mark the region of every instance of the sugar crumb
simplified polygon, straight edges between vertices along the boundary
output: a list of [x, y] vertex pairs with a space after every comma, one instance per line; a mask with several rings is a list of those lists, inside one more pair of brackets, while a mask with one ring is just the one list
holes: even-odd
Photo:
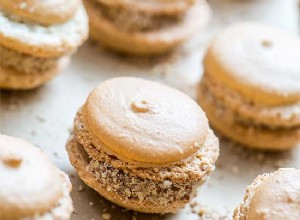
[[111, 214], [107, 213], [103, 213], [102, 216], [103, 220], [110, 220], [111, 218]]

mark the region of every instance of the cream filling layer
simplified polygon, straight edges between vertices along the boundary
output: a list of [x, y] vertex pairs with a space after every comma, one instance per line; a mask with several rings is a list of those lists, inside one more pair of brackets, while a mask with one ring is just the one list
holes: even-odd
[[196, 195], [196, 189], [207, 179], [205, 178], [197, 181], [187, 182], [180, 184], [174, 183], [169, 180], [164, 180], [163, 182], [159, 182], [130, 175], [130, 174], [123, 171], [114, 167], [110, 164], [106, 162], [98, 161], [91, 159], [90, 164], [86, 167], [87, 171], [93, 173], [94, 177], [98, 180], [102, 187], [103, 187], [109, 192], [111, 191], [129, 199], [134, 200], [139, 203], [145, 202], [157, 205], [166, 205], [177, 201], [180, 202], [187, 202]]
[[18, 52], [2, 46], [0, 46], [0, 65], [4, 67], [13, 69], [21, 73], [30, 74], [35, 74], [42, 73], [58, 67], [60, 57], [56, 58], [46, 58], [36, 57], [28, 54], [20, 53]]
[[291, 129], [295, 128], [300, 127], [300, 102], [292, 105], [286, 106], [268, 107], [259, 105], [255, 105], [249, 101], [245, 99], [238, 93], [232, 90], [217, 82], [209, 73], [205, 73], [200, 86], [204, 87], [202, 90], [206, 91], [206, 95], [211, 97], [216, 105], [221, 109], [226, 109], [235, 120], [241, 124], [252, 125], [257, 127], [261, 127], [271, 129]]
[[94, 10], [98, 10], [99, 15], [108, 20], [112, 22], [121, 29], [125, 31], [131, 31], [146, 32], [160, 29], [174, 25], [178, 24], [184, 20], [185, 13], [180, 13], [175, 15], [153, 14], [148, 14], [128, 8], [122, 7], [123, 6], [116, 7], [108, 6], [97, 1], [92, 0], [92, 3], [85, 3], [88, 4], [93, 4]]

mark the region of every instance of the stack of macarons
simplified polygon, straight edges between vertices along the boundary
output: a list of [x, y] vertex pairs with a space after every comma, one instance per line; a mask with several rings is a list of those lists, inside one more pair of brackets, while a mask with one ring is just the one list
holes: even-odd
[[300, 220], [300, 170], [289, 168], [284, 169], [280, 169], [273, 173], [269, 173], [258, 176], [254, 181], [247, 189], [243, 202], [236, 209], [234, 213], [233, 220]]
[[59, 170], [54, 165], [41, 150], [22, 140], [4, 135], [0, 135], [0, 220], [66, 220], [70, 219], [73, 208], [71, 197], [70, 198], [71, 184], [69, 178], [65, 173]]
[[267, 150], [285, 150], [296, 146], [300, 141], [300, 42], [299, 37], [265, 25], [257, 23], [246, 22], [231, 26], [222, 31], [211, 43], [205, 56], [204, 63], [204, 76], [200, 84], [199, 93], [199, 102], [207, 114], [212, 126], [222, 134], [246, 146]]
[[168, 52], [183, 42], [198, 30], [205, 26], [210, 16], [210, 10], [205, 0], [176, 0], [172, 1], [166, 0], [149, 0], [145, 1], [133, 0], [84, 0], [85, 5], [90, 18], [90, 37], [95, 40], [105, 47], [124, 53], [139, 55], [153, 55]]
[[74, 132], [66, 146], [71, 162], [78, 172], [81, 179], [88, 185], [110, 201], [129, 209], [149, 213], [167, 213], [176, 211], [192, 199], [196, 194], [197, 188], [205, 182], [215, 167], [215, 162], [219, 155], [219, 145], [218, 140], [209, 127], [206, 115], [195, 101], [179, 91], [157, 83], [136, 78], [126, 77], [112, 79], [104, 82], [91, 92], [83, 106], [79, 109], [74, 122]]
[[0, 0], [0, 89], [31, 89], [39, 86], [50, 80], [56, 74], [62, 70], [68, 63], [73, 52], [86, 40], [88, 33], [88, 19], [83, 5], [80, 0], [54, 0], [50, 1], [28, 0], [27, 1], [17, 0], [13, 1], [9, 0]]

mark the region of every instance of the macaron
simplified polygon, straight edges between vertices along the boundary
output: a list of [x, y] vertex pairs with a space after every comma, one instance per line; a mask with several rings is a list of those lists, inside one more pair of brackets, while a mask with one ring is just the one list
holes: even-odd
[[259, 23], [246, 22], [233, 25], [220, 32], [211, 42], [204, 58], [204, 75], [200, 83], [198, 96], [200, 104], [206, 112], [213, 127], [222, 134], [243, 145], [248, 147], [266, 150], [285, 150], [296, 146], [300, 141], [300, 41], [298, 37], [275, 28]]
[[13, 1], [5, 0], [0, 0], [0, 89], [30, 89], [35, 88], [47, 82], [66, 67], [69, 62], [71, 56], [76, 50], [88, 37], [88, 18], [82, 2], [78, 0], [49, 1], [27, 0], [26, 1], [20, 0]]
[[168, 1], [154, 0], [148, 1], [126, 0], [84, 0], [85, 5], [90, 19], [90, 37], [104, 47], [126, 54], [150, 56], [168, 52], [184, 42], [196, 32], [205, 26], [209, 19], [210, 15], [210, 9], [205, 0], [184, 0]]
[[69, 219], [73, 209], [72, 201], [70, 196], [71, 186], [70, 180], [66, 174], [58, 169], [40, 149], [20, 139], [3, 135], [0, 135], [0, 219], [5, 220], [18, 220], [22, 219], [31, 220], [43, 220], [47, 219], [60, 220], [65, 220]]
[[206, 115], [195, 101], [183, 93], [171, 88], [151, 81], [130, 77], [119, 77], [104, 82], [91, 92], [83, 106], [79, 109], [74, 122], [74, 133], [70, 138], [66, 146], [70, 160], [82, 180], [101, 195], [112, 202], [131, 210], [148, 213], [166, 213], [175, 212], [182, 207], [196, 195], [196, 189], [206, 181], [215, 167], [215, 163], [219, 155], [219, 143], [217, 138], [209, 127]]
[[296, 220], [300, 219], [300, 170], [289, 168], [285, 168], [269, 174], [264, 174], [257, 177], [251, 185], [247, 188], [246, 193], [244, 200], [238, 208], [234, 212], [233, 220], [292, 220]]

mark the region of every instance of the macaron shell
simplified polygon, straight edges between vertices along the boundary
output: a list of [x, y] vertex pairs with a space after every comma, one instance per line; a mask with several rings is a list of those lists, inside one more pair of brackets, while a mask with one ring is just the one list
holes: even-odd
[[274, 173], [257, 188], [251, 200], [250, 206], [247, 215], [247, 220], [280, 220], [284, 219], [293, 220], [300, 220], [300, 171], [293, 169], [280, 169]]
[[212, 42], [205, 57], [204, 63], [206, 71], [221, 82], [232, 89], [237, 91], [257, 104], [272, 106], [277, 105], [283, 105], [298, 102], [300, 99], [300, 41], [298, 37], [274, 28], [258, 23], [245, 22], [231, 26], [220, 33]]
[[170, 27], [152, 31], [145, 33], [141, 33], [137, 32], [133, 33], [120, 30], [117, 26], [113, 23], [102, 17], [89, 1], [85, 1], [85, 5], [87, 9], [90, 19], [90, 37], [104, 46], [122, 53], [126, 53], [136, 55], [155, 55], [168, 52], [182, 43], [195, 33], [206, 25], [210, 17], [210, 9], [207, 3], [205, 2], [198, 3], [190, 9], [182, 23]]
[[80, 0], [32, 0], [0, 0], [0, 7], [5, 11], [12, 15], [16, 16], [27, 21], [35, 22], [44, 25], [51, 25], [65, 22], [71, 18], [75, 13], [77, 9], [80, 4]]
[[117, 194], [112, 191], [107, 191], [106, 188], [101, 186], [98, 181], [91, 172], [89, 172], [84, 168], [88, 166], [90, 160], [87, 154], [84, 150], [83, 147], [78, 144], [74, 139], [70, 139], [67, 144], [66, 147], [69, 154], [70, 161], [77, 171], [79, 176], [86, 184], [108, 200], [118, 205], [128, 209], [137, 211], [145, 213], [170, 213], [175, 212], [186, 204], [186, 201], [178, 201], [173, 203], [167, 207], [159, 205], [155, 206], [154, 207], [152, 203], [148, 205], [143, 202], [141, 205], [139, 202], [134, 202], [123, 197]]
[[219, 110], [214, 104], [210, 98], [206, 95], [206, 91], [201, 90], [201, 86], [198, 97], [202, 107], [206, 113], [208, 117], [209, 121], [214, 129], [218, 131], [225, 136], [230, 138], [235, 141], [248, 147], [253, 148], [264, 150], [274, 151], [291, 149], [296, 146], [300, 143], [300, 129], [296, 127], [297, 128], [291, 129], [270, 129], [247, 126], [236, 122], [230, 113], [224, 109]]
[[155, 164], [163, 164], [177, 161], [188, 157], [195, 153], [203, 144], [208, 132], [208, 123], [205, 114], [199, 106], [190, 98], [181, 92], [154, 82], [130, 77], [121, 77], [106, 81], [99, 85], [89, 96], [83, 110], [88, 129], [107, 147], [113, 152], [115, 156], [122, 156], [134, 161]]
[[61, 180], [60, 172], [39, 149], [22, 140], [2, 135], [0, 135], [0, 215], [0, 219], [5, 219], [12, 220], [19, 219], [41, 213], [47, 212], [55, 206], [62, 194], [62, 178]]
[[70, 62], [70, 57], [62, 57], [58, 62], [57, 67], [48, 71], [38, 74], [27, 74], [19, 72], [10, 68], [2, 67], [0, 65], [0, 89], [20, 90], [24, 90], [33, 89], [38, 87], [44, 84], [49, 81], [56, 75], [68, 66]]
[[0, 9], [0, 44], [3, 46], [16, 51], [40, 57], [59, 57], [71, 53], [84, 42], [88, 35], [88, 19], [83, 5], [81, 5], [76, 12], [72, 19], [62, 24], [58, 24], [47, 27], [34, 23], [23, 23], [9, 19]]
[[233, 220], [245, 220], [247, 213], [249, 209], [249, 205], [254, 194], [256, 189], [266, 180], [273, 174], [265, 173], [261, 175], [259, 175], [257, 176], [251, 184], [252, 185], [247, 186], [245, 196], [244, 194], [244, 199], [234, 211], [233, 216]]

